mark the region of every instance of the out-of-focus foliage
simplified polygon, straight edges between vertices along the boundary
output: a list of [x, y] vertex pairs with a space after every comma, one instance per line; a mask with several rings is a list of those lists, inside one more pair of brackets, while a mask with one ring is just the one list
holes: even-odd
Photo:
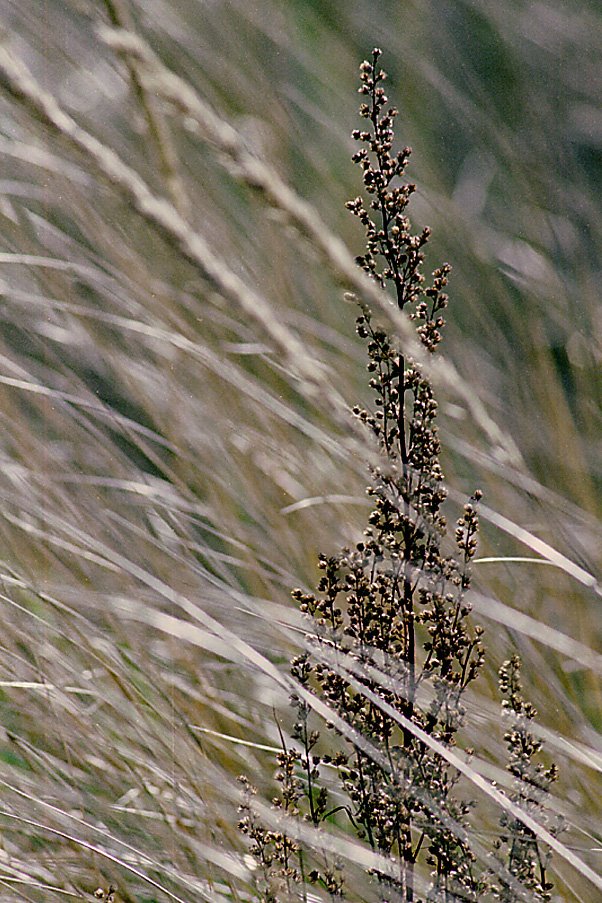
[[[503, 783], [504, 750], [494, 683], [497, 666], [517, 649], [523, 658], [523, 685], [539, 711], [538, 727], [561, 771], [553, 803], [568, 825], [560, 839], [579, 862], [554, 854], [554, 875], [560, 900], [594, 900], [599, 847], [600, 752], [599, 625], [602, 316], [599, 298], [602, 221], [599, 201], [602, 143], [602, 13], [597, 2], [299, 0], [121, 0], [47, 0], [42, 4], [0, 1], [4, 43], [68, 115], [136, 171], [155, 195], [165, 196], [222, 263], [212, 276], [165, 230], [133, 208], [131, 197], [3, 81], [0, 97], [0, 417], [0, 504], [2, 635], [0, 646], [1, 900], [81, 899], [114, 883], [119, 901], [250, 899], [253, 876], [237, 831], [238, 772], [250, 773], [269, 801], [274, 747], [289, 730], [287, 662], [304, 637], [288, 590], [314, 583], [316, 553], [357, 540], [365, 518], [363, 489], [369, 444], [345, 426], [345, 406], [367, 399], [362, 357], [340, 281], [317, 247], [245, 182], [193, 118], [140, 86], [133, 63], [112, 50], [99, 26], [131, 25], [169, 67], [238, 130], [243, 144], [307, 201], [354, 255], [362, 251], [362, 236], [343, 204], [360, 190], [350, 158], [357, 103], [357, 65], [376, 44], [382, 48], [391, 99], [401, 108], [397, 135], [415, 149], [410, 172], [417, 185], [414, 226], [431, 225], [433, 265], [446, 258], [453, 264], [447, 355], [487, 414], [480, 417], [453, 384], [438, 384], [445, 470], [452, 488], [449, 516], [477, 485], [484, 489], [482, 559], [475, 567], [474, 605], [487, 629], [488, 670], [468, 704], [467, 742], [477, 749], [474, 772]], [[311, 392], [275, 339], [276, 328], [304, 349], [306, 366], [324, 392]], [[470, 781], [465, 793], [478, 799], [477, 839], [495, 830], [500, 812]], [[255, 295], [268, 319], [241, 310], [224, 287], [234, 275]], [[344, 834], [330, 840], [352, 873], [360, 854]], [[372, 900], [376, 890], [357, 876], [358, 899]]]

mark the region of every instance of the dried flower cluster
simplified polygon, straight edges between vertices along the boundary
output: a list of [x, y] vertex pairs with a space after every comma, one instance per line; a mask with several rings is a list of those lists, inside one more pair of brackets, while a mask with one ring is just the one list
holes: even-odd
[[[293, 696], [295, 751], [284, 748], [279, 758], [280, 797], [274, 804], [290, 816], [303, 818], [317, 827], [327, 820], [349, 825], [360, 839], [394, 866], [385, 872], [372, 871], [381, 901], [457, 900], [478, 901], [488, 892], [487, 880], [470, 847], [468, 817], [473, 805], [456, 792], [459, 775], [411, 730], [412, 724], [449, 748], [454, 745], [464, 717], [462, 696], [483, 665], [482, 628], [470, 624], [467, 594], [477, 544], [479, 491], [466, 504], [454, 531], [456, 554], [448, 554], [447, 524], [442, 508], [446, 495], [439, 459], [440, 443], [436, 424], [437, 406], [430, 381], [375, 321], [369, 308], [361, 303], [356, 332], [366, 342], [373, 407], [354, 407], [354, 414], [374, 436], [380, 450], [380, 464], [371, 466], [368, 493], [374, 503], [362, 541], [334, 556], [320, 555], [321, 576], [316, 593], [292, 592], [308, 622], [308, 651], [292, 660], [291, 672], [302, 691]], [[398, 111], [389, 106], [376, 51], [360, 66], [362, 103], [359, 111], [366, 125], [352, 133], [361, 146], [352, 159], [361, 167], [367, 200], [357, 197], [346, 205], [365, 227], [367, 252], [356, 261], [381, 287], [392, 287], [398, 307], [416, 321], [418, 337], [431, 354], [441, 342], [449, 264], [437, 268], [428, 284], [422, 271], [429, 229], [413, 235], [406, 211], [415, 186], [403, 180], [411, 149], [393, 154], [393, 123]], [[255, 819], [248, 795], [240, 826], [253, 842], [252, 851], [262, 869], [262, 900], [307, 899], [299, 889], [311, 881], [334, 899], [353, 896], [344, 883], [340, 864], [307, 854], [283, 833], [269, 831]], [[357, 745], [332, 725], [324, 737], [310, 725], [313, 717], [304, 693], [315, 694], [369, 744]], [[513, 768], [525, 778], [529, 751], [512, 744]], [[417, 887], [416, 864], [426, 865], [432, 883], [425, 896]], [[521, 882], [524, 876], [513, 852], [509, 857], [509, 870]], [[329, 802], [334, 782], [338, 806]]]
[[[550, 818], [544, 805], [551, 786], [556, 781], [558, 774], [557, 767], [553, 764], [547, 768], [540, 762], [533, 761], [543, 746], [531, 731], [529, 725], [537, 713], [534, 707], [524, 699], [520, 677], [521, 661], [516, 655], [502, 665], [499, 674], [499, 681], [504, 717], [512, 722], [504, 737], [509, 753], [507, 768], [514, 778], [514, 783], [511, 798], [527, 813], [538, 816], [538, 822], [543, 822], [552, 834], [557, 834], [561, 827], [561, 820], [557, 817]], [[496, 845], [497, 853], [511, 875], [532, 892], [534, 899], [546, 903], [550, 900], [552, 886], [547, 875], [549, 853], [544, 853], [533, 831], [516, 818], [509, 817], [505, 812], [501, 819], [502, 834]], [[496, 897], [506, 903], [511, 903], [515, 898], [507, 882], [500, 877], [494, 891]]]

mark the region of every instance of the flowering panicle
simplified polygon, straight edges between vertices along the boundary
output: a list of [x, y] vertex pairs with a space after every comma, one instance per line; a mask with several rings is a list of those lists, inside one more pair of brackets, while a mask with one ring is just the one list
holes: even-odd
[[[511, 799], [529, 814], [537, 816], [539, 824], [544, 824], [554, 836], [562, 827], [561, 819], [546, 812], [545, 803], [551, 787], [558, 777], [558, 768], [553, 764], [548, 767], [533, 759], [540, 753], [542, 745], [529, 728], [537, 713], [533, 705], [524, 699], [520, 677], [521, 663], [517, 655], [502, 664], [499, 673], [499, 681], [504, 719], [511, 723], [504, 735], [509, 754], [507, 768], [514, 778]], [[534, 899], [546, 903], [551, 900], [552, 885], [548, 878], [549, 852], [543, 851], [534, 832], [515, 817], [503, 812], [500, 822], [503, 832], [496, 844], [497, 856], [505, 865], [509, 873], [533, 894]], [[511, 903], [515, 898], [509, 885], [501, 876], [493, 888], [495, 897], [507, 903]]]
[[[335, 555], [319, 555], [321, 576], [315, 593], [295, 589], [292, 594], [307, 620], [307, 651], [293, 659], [291, 672], [300, 690], [290, 699], [296, 714], [292, 735], [297, 751], [282, 750], [278, 780], [282, 789], [278, 807], [302, 817], [319, 829], [328, 819], [351, 831], [395, 866], [386, 873], [371, 871], [381, 901], [480, 901], [488, 888], [469, 843], [468, 818], [473, 804], [457, 794], [458, 773], [415, 734], [423, 731], [448, 748], [454, 745], [464, 719], [463, 694], [484, 665], [483, 629], [470, 623], [471, 564], [477, 549], [479, 491], [475, 492], [455, 524], [455, 554], [451, 554], [443, 505], [446, 499], [433, 386], [417, 364], [405, 356], [396, 339], [375, 322], [369, 307], [361, 302], [356, 332], [366, 344], [369, 385], [375, 398], [371, 407], [355, 406], [352, 412], [375, 438], [381, 461], [369, 465], [372, 508], [361, 541]], [[392, 291], [395, 303], [415, 321], [419, 340], [434, 354], [442, 338], [449, 264], [436, 268], [428, 281], [422, 272], [430, 229], [414, 234], [406, 210], [416, 186], [403, 180], [411, 149], [393, 153], [395, 109], [388, 106], [378, 49], [360, 66], [363, 128], [352, 133], [360, 148], [352, 157], [362, 170], [366, 201], [359, 196], [346, 205], [365, 227], [366, 251], [356, 260], [373, 281]], [[298, 881], [300, 874], [334, 898], [349, 896], [339, 863], [324, 860], [306, 869], [300, 846], [267, 836], [247, 816], [243, 829], [253, 839], [256, 858], [273, 877]], [[330, 724], [326, 736], [310, 725], [314, 718], [306, 694], [315, 694], [365, 742], [355, 743]], [[431, 873], [431, 886], [426, 897], [418, 897], [414, 870], [420, 864]], [[338, 775], [336, 806], [331, 803], [328, 789]]]

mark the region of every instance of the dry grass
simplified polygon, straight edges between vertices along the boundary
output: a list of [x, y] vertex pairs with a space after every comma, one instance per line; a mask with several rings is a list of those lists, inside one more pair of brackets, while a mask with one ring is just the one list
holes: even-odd
[[[434, 227], [434, 262], [452, 260], [451, 339], [436, 379], [452, 513], [475, 485], [484, 489], [483, 540], [473, 603], [486, 629], [491, 664], [470, 700], [466, 741], [479, 751], [466, 777], [466, 792], [480, 801], [474, 839], [486, 847], [500, 812], [486, 780], [505, 781], [494, 671], [513, 648], [523, 656], [525, 687], [539, 710], [539, 728], [562, 773], [553, 804], [568, 822], [553, 860], [557, 899], [591, 901], [599, 888], [600, 698], [600, 379], [602, 328], [597, 286], [602, 220], [594, 191], [600, 166], [599, 77], [596, 66], [601, 24], [596, 4], [541, 3], [517, 10], [512, 3], [383, 4], [376, 15], [368, 0], [322, 5], [305, 2], [47, 2], [42, 9], [6, 1], [2, 11], [8, 33], [0, 51], [3, 179], [0, 194], [2, 329], [0, 338], [2, 633], [0, 648], [1, 900], [82, 899], [113, 882], [119, 902], [249, 900], [251, 875], [236, 824], [239, 772], [251, 773], [269, 800], [279, 729], [289, 731], [287, 660], [304, 640], [289, 588], [315, 582], [315, 555], [355, 539], [365, 520], [364, 461], [371, 452], [346, 410], [365, 394], [362, 355], [343, 290], [372, 293], [351, 263], [362, 241], [342, 203], [358, 192], [348, 135], [355, 122], [357, 62], [379, 42], [404, 116], [398, 129], [415, 150], [416, 222]], [[344, 833], [329, 839], [352, 873], [364, 855]], [[105, 28], [125, 23], [123, 9], [133, 16], [138, 39]], [[360, 868], [357, 894], [372, 900]], [[405, 321], [390, 322], [407, 342]]]

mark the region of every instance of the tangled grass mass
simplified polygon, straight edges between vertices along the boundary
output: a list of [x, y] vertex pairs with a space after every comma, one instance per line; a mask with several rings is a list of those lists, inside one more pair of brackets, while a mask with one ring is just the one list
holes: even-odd
[[419, 903], [434, 901], [595, 901], [602, 891], [599, 604], [602, 538], [600, 456], [602, 328], [598, 285], [602, 222], [597, 197], [602, 157], [597, 97], [601, 15], [593, 0], [576, 12], [558, 0], [529, 4], [310, 2], [48, 0], [41, 8], [5, 0], [0, 48], [0, 417], [0, 827], [0, 901], [95, 900], [107, 903], [348, 901]]

